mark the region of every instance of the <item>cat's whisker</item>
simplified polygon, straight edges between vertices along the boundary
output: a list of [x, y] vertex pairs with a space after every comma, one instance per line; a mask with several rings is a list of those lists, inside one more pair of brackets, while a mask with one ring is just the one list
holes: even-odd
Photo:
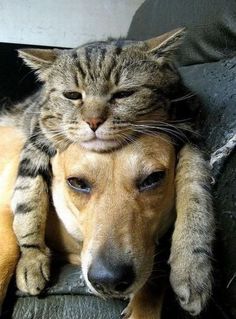
[[164, 127], [153, 126], [143, 125], [133, 125], [137, 130], [137, 128], [141, 131], [139, 132], [151, 131], [149, 132], [161, 131], [165, 133], [169, 134], [174, 137], [178, 139], [183, 142], [186, 142], [187, 137], [181, 132], [175, 131], [172, 129], [171, 129]]
[[[189, 140], [185, 133], [184, 133], [185, 131], [191, 133], [192, 135], [201, 137], [201, 134], [191, 129], [189, 125], [185, 125], [184, 123], [188, 121], [186, 120], [184, 120], [167, 122], [152, 120], [139, 120], [135, 122], [137, 123], [141, 123], [138, 125], [146, 125], [153, 128], [168, 127], [173, 129], [176, 133], [176, 135], [178, 131], [180, 136], [181, 136], [189, 142]], [[172, 125], [175, 123], [176, 123], [176, 125]]]
[[127, 136], [126, 135], [121, 133], [120, 135], [119, 133], [119, 136], [121, 140], [123, 143], [120, 145], [123, 146], [124, 142], [127, 146], [129, 143], [128, 139], [127, 141]]
[[[153, 124], [157, 124], [157, 128], [158, 127], [162, 127], [161, 126], [173, 128], [173, 129], [182, 133], [183, 135], [183, 133], [180, 128], [179, 128], [175, 125], [173, 125], [169, 123], [160, 121], [156, 121], [155, 123], [152, 123], [148, 121], [142, 123], [145, 123], [143, 124], [139, 124], [142, 125], [149, 125], [147, 126], [152, 127], [148, 124], [150, 123]], [[151, 128], [155, 128], [156, 126], [152, 125], [154, 126]], [[192, 132], [194, 133], [193, 130]]]
[[171, 140], [165, 138], [159, 133], [161, 132], [156, 132], [149, 130], [140, 130], [136, 128], [137, 129], [133, 129], [133, 131], [139, 133], [143, 135], [146, 135], [154, 137], [158, 137], [164, 141], [170, 144], [174, 145], [177, 143], [175, 143]]
[[172, 123], [183, 123], [187, 122], [192, 121], [192, 118], [185, 118], [187, 119], [177, 120], [168, 120], [165, 122], [158, 120], [153, 119], [151, 120], [152, 119], [148, 120], [136, 120], [136, 122], [144, 123], [148, 122], [146, 123], [163, 123], [167, 124]]
[[191, 92], [181, 97], [176, 98], [170, 101], [172, 103], [181, 102], [179, 101], [184, 101], [193, 97], [197, 95]]
[[134, 139], [129, 135], [124, 134], [126, 133], [120, 133], [120, 135], [118, 136], [122, 137], [124, 142], [126, 142], [126, 144], [127, 144], [131, 143], [135, 141], [135, 139]]
[[[145, 125], [149, 127], [150, 128], [154, 128], [155, 130], [155, 128], [159, 129], [164, 128], [170, 130], [171, 130], [177, 134], [178, 134], [184, 138], [188, 140], [187, 136], [185, 135], [187, 134], [184, 134], [183, 130], [187, 130], [192, 133], [194, 134], [196, 132], [194, 132], [188, 128], [186, 127], [184, 127], [181, 129], [175, 125], [171, 125], [171, 124], [159, 121], [156, 124], [158, 125], [151, 125], [147, 124]], [[142, 125], [144, 125], [143, 123]]]

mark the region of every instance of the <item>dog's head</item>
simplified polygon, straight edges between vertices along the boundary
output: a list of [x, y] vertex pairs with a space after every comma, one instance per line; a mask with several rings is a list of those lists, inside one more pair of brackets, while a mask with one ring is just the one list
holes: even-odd
[[53, 162], [54, 180], [52, 190], [54, 201], [58, 215], [64, 224], [68, 232], [79, 241], [83, 242], [81, 256], [83, 274], [90, 289], [99, 294], [114, 296], [127, 296], [138, 291], [147, 280], [151, 273], [153, 266], [155, 244], [171, 225], [174, 219], [173, 207], [174, 201], [175, 150], [168, 137], [164, 136], [155, 137], [145, 136], [115, 152], [99, 154], [84, 149], [76, 145], [72, 145], [64, 152], [56, 156]]

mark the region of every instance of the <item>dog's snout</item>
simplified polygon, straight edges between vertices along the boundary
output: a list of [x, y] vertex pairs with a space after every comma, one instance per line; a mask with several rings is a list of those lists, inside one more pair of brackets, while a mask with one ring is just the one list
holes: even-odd
[[134, 269], [133, 265], [129, 264], [110, 264], [112, 263], [107, 264], [102, 260], [98, 258], [91, 266], [88, 272], [88, 279], [94, 288], [98, 291], [102, 293], [122, 293], [126, 291], [130, 287], [134, 281], [135, 277]]

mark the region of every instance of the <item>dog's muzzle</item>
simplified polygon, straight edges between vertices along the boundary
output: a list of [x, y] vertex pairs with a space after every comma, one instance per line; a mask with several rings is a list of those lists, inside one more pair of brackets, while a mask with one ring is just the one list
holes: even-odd
[[113, 262], [111, 257], [110, 259], [97, 256], [93, 262], [88, 271], [88, 279], [91, 284], [95, 289], [97, 291], [102, 294], [107, 295], [121, 295], [125, 293], [128, 289], [133, 284], [135, 280], [135, 276], [134, 267], [131, 263], [123, 263], [119, 261]]

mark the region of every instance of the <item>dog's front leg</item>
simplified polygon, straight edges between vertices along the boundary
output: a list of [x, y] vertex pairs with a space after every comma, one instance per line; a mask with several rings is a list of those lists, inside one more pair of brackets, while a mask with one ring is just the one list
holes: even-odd
[[136, 294], [134, 296], [131, 300], [127, 307], [122, 314], [124, 319], [161, 319], [161, 314], [163, 301], [165, 290], [165, 282], [161, 283], [157, 286], [153, 286], [146, 283], [143, 288]]
[[19, 256], [19, 249], [15, 235], [12, 227], [13, 217], [12, 212], [9, 206], [5, 205], [1, 205], [0, 210], [0, 313], [1, 311], [1, 307], [5, 297], [9, 283], [11, 278], [14, 273]]

